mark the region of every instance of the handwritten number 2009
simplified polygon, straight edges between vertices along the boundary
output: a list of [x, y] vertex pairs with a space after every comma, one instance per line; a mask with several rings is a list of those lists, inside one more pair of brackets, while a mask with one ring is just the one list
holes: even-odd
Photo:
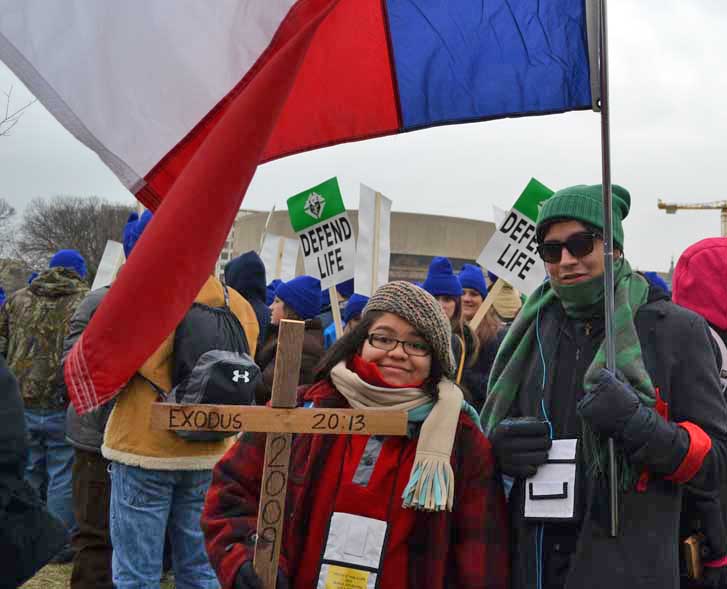
[[358, 432], [364, 430], [366, 426], [364, 415], [352, 415], [341, 417], [334, 413], [328, 414], [318, 413], [313, 415], [314, 423], [311, 429], [318, 430], [338, 431], [340, 423], [343, 421], [344, 429], [348, 431]]

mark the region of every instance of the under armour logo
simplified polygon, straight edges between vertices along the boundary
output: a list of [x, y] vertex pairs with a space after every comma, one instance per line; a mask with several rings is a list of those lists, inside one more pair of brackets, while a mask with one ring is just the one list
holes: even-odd
[[249, 373], [247, 370], [242, 373], [241, 374], [239, 370], [234, 370], [232, 379], [235, 383], [239, 382], [240, 379], [243, 379], [245, 383], [249, 383], [250, 382]]

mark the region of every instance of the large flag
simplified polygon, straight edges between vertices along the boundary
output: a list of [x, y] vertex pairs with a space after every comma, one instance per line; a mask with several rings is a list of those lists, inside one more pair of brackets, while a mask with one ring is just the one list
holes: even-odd
[[217, 0], [213, 3], [189, 0], [0, 0], [0, 57], [69, 131], [98, 154], [143, 204], [158, 211], [114, 285], [68, 359], [65, 374], [71, 398], [81, 413], [111, 399], [177, 324], [211, 271], [258, 163], [313, 148], [445, 124], [591, 108], [595, 96], [587, 30], [587, 0]]

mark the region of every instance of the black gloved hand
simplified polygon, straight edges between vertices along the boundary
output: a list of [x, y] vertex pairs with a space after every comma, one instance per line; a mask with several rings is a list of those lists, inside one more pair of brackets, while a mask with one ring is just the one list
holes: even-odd
[[503, 473], [512, 477], [529, 477], [535, 474], [538, 466], [543, 464], [547, 461], [548, 451], [552, 444], [549, 427], [547, 423], [532, 417], [523, 418], [509, 418], [502, 421], [494, 430], [490, 438], [497, 461]]
[[[252, 560], [248, 560], [239, 568], [234, 585], [235, 589], [263, 589], [262, 581], [256, 573], [254, 569]], [[279, 568], [277, 578], [276, 589], [289, 589], [289, 584], [286, 576]]]
[[598, 382], [592, 391], [584, 395], [577, 405], [577, 410], [580, 416], [589, 423], [593, 430], [610, 437], [621, 439], [630, 421], [642, 407], [639, 397], [629, 384], [622, 382], [611, 372], [605, 369], [600, 369], [598, 376]]

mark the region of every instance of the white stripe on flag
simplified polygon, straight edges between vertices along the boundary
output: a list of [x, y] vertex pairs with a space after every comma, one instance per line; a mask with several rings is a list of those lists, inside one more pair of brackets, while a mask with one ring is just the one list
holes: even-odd
[[29, 88], [32, 93], [80, 140], [96, 152], [134, 193], [141, 180], [242, 78], [269, 44], [278, 27], [296, 0], [216, 0], [212, 3], [193, 0], [0, 0], [0, 57]]

